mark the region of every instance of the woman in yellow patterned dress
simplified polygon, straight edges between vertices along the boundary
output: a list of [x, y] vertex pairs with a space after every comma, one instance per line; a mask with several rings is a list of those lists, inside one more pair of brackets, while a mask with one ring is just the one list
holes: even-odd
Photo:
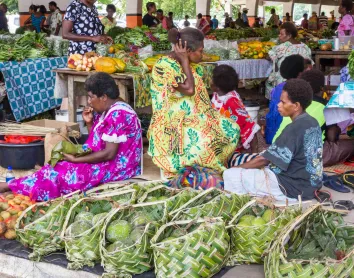
[[174, 51], [167, 56], [162, 57], [156, 64], [152, 72], [151, 92], [153, 108], [153, 115], [148, 134], [149, 142], [149, 154], [152, 158], [154, 163], [163, 170], [166, 177], [172, 177], [183, 167], [197, 164], [203, 167], [215, 169], [222, 173], [226, 168], [228, 159], [236, 149], [240, 134], [238, 124], [222, 116], [213, 109], [205, 86], [202, 79], [203, 75], [203, 68], [197, 64], [202, 60], [204, 44], [203, 46], [204, 35], [198, 29], [186, 28], [179, 32], [176, 28], [169, 31], [169, 41], [174, 44]]

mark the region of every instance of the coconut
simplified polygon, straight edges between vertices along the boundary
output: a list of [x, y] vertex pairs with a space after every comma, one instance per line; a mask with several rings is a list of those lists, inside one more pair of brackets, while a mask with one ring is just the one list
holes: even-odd
[[102, 213], [95, 215], [92, 219], [92, 223], [94, 226], [101, 220], [105, 218], [108, 213]]
[[78, 236], [91, 229], [92, 227], [92, 223], [84, 220], [80, 220], [82, 221], [78, 221], [71, 224], [68, 229], [68, 233], [69, 235], [74, 237]]
[[162, 196], [157, 199], [160, 201], [165, 200], [169, 198], [166, 196]]
[[109, 242], [113, 243], [117, 241], [121, 241], [127, 239], [129, 236], [132, 229], [132, 226], [127, 221], [123, 220], [115, 220], [108, 225], [106, 232], [106, 238]]
[[147, 200], [147, 202], [154, 202], [158, 200], [158, 198], [154, 197], [148, 197]]
[[146, 225], [147, 224], [152, 221], [151, 217], [148, 215], [140, 213], [137, 213], [132, 222], [134, 226]]
[[252, 222], [252, 226], [262, 226], [266, 224], [266, 222], [264, 221], [262, 217], [256, 217]]
[[238, 223], [237, 226], [238, 227], [251, 227], [251, 223], [250, 222], [242, 221]]
[[81, 221], [81, 220], [85, 221], [92, 222], [94, 215], [92, 213], [88, 212], [80, 212], [80, 213], [76, 215], [75, 220], [75, 222]]
[[245, 215], [241, 217], [239, 221], [239, 222], [243, 222], [252, 223], [252, 222], [255, 218], [255, 216], [251, 215]]
[[145, 228], [143, 227], [136, 227], [131, 233], [129, 237], [133, 242], [137, 242], [142, 236], [144, 232]]
[[263, 219], [266, 223], [269, 222], [270, 222], [276, 218], [276, 211], [269, 209], [268, 209], [263, 213], [262, 217]]
[[115, 250], [122, 249], [126, 247], [123, 242], [119, 241], [116, 242], [111, 244], [107, 246], [106, 250], [110, 253], [114, 252]]

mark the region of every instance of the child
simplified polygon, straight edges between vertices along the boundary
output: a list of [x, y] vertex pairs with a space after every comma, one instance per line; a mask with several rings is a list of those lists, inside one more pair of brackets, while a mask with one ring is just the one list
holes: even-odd
[[224, 189], [239, 194], [250, 194], [260, 196], [273, 196], [276, 200], [285, 201], [288, 197], [292, 200], [297, 199], [300, 194], [303, 200], [309, 200], [314, 198], [315, 193], [322, 185], [322, 176], [323, 172], [322, 155], [323, 151], [322, 142], [322, 131], [317, 121], [305, 112], [311, 103], [313, 98], [313, 92], [309, 83], [304, 80], [298, 79], [291, 79], [285, 83], [278, 108], [280, 114], [284, 117], [290, 117], [291, 122], [277, 139], [264, 153], [252, 160], [237, 167], [226, 170], [223, 175], [225, 185]]
[[236, 90], [238, 86], [238, 75], [232, 67], [225, 65], [220, 65], [215, 68], [213, 72], [213, 81], [212, 88], [214, 92], [212, 100], [212, 104], [213, 108], [219, 111], [223, 115], [234, 120], [240, 126], [241, 139], [237, 151], [241, 151], [244, 149], [251, 149], [251, 152], [258, 153], [258, 142], [256, 134], [260, 129], [260, 127], [250, 116], [246, 110], [242, 100]]

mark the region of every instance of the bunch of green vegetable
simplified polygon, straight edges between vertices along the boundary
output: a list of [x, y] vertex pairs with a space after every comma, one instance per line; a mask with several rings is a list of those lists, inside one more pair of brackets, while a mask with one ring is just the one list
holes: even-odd
[[349, 56], [348, 61], [349, 61], [348, 64], [348, 68], [349, 74], [351, 78], [354, 78], [354, 52], [353, 50]]

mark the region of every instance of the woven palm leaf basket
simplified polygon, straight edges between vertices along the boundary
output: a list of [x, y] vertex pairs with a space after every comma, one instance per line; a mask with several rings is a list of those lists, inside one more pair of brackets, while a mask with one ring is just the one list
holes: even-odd
[[113, 182], [102, 185], [98, 187], [93, 188], [85, 192], [85, 195], [90, 196], [94, 196], [99, 195], [103, 193], [107, 193], [115, 191], [119, 191], [123, 190], [132, 189], [136, 190], [136, 198], [139, 199], [143, 196], [145, 192], [149, 189], [157, 186], [163, 184], [163, 181], [157, 180], [159, 181], [153, 181], [134, 183], [121, 183]]
[[81, 268], [85, 265], [92, 267], [101, 260], [99, 248], [99, 241], [100, 235], [105, 219], [112, 210], [122, 205], [127, 205], [133, 203], [135, 199], [136, 190], [132, 189], [127, 189], [129, 190], [112, 192], [98, 196], [84, 198], [80, 199], [73, 205], [71, 207], [68, 213], [62, 230], [61, 237], [65, 244], [66, 256], [69, 261], [68, 268], [76, 270]]
[[185, 210], [189, 208], [196, 207], [207, 203], [211, 201], [218, 196], [223, 194], [225, 193], [221, 190], [216, 188], [211, 188], [207, 190], [202, 190], [196, 191], [199, 193], [195, 197], [191, 199], [187, 202], [171, 212], [170, 211], [170, 216], [173, 220], [174, 219], [176, 215]]
[[36, 261], [40, 261], [42, 257], [54, 252], [64, 249], [65, 245], [60, 236], [61, 231], [62, 231], [66, 216], [72, 205], [80, 198], [77, 191], [63, 197], [46, 202], [37, 203], [27, 208], [17, 220], [15, 228], [18, 240], [26, 247], [33, 249], [33, 252], [29, 254], [29, 259]]
[[340, 212], [326, 208], [319, 204], [310, 208], [302, 215], [293, 220], [274, 242], [264, 262], [265, 272], [266, 277], [271, 278], [294, 277], [292, 278], [304, 277], [339, 278], [354, 277], [354, 225], [345, 222]]
[[263, 254], [270, 246], [273, 240], [275, 240], [285, 226], [297, 216], [301, 214], [301, 206], [297, 205], [296, 206], [279, 208], [274, 206], [271, 202], [258, 199], [253, 199], [242, 208], [234, 217], [230, 222], [228, 228], [231, 238], [231, 254], [227, 264], [230, 266], [246, 263], [255, 263], [259, 264], [263, 263]]
[[171, 222], [161, 227], [151, 241], [154, 254], [155, 273], [157, 278], [174, 277], [178, 278], [185, 277], [211, 277], [220, 271], [225, 264], [228, 257], [230, 249], [229, 242], [229, 236], [222, 218], [204, 218], [206, 219], [191, 220]]
[[157, 201], [162, 201], [162, 200], [166, 202], [168, 214], [176, 210], [196, 196], [198, 195], [198, 191], [191, 188], [179, 189], [168, 188], [165, 184], [160, 184], [146, 191], [142, 197], [138, 201], [138, 203]]
[[140, 274], [153, 268], [153, 253], [150, 242], [151, 239], [155, 234], [160, 226], [166, 223], [167, 219], [167, 215], [166, 202], [160, 201], [158, 202], [144, 203], [131, 206], [121, 207], [116, 209], [109, 214], [104, 223], [100, 237], [100, 251], [102, 260], [101, 263], [105, 271], [102, 277], [131, 277], [135, 274]]
[[[171, 221], [184, 220], [189, 220], [208, 217], [222, 217], [223, 221], [227, 223], [236, 215], [239, 210], [251, 200], [251, 197], [248, 195], [237, 195], [223, 190], [223, 192], [210, 201], [204, 204], [197, 206], [180, 210], [174, 217]], [[205, 194], [205, 191], [199, 194]]]

